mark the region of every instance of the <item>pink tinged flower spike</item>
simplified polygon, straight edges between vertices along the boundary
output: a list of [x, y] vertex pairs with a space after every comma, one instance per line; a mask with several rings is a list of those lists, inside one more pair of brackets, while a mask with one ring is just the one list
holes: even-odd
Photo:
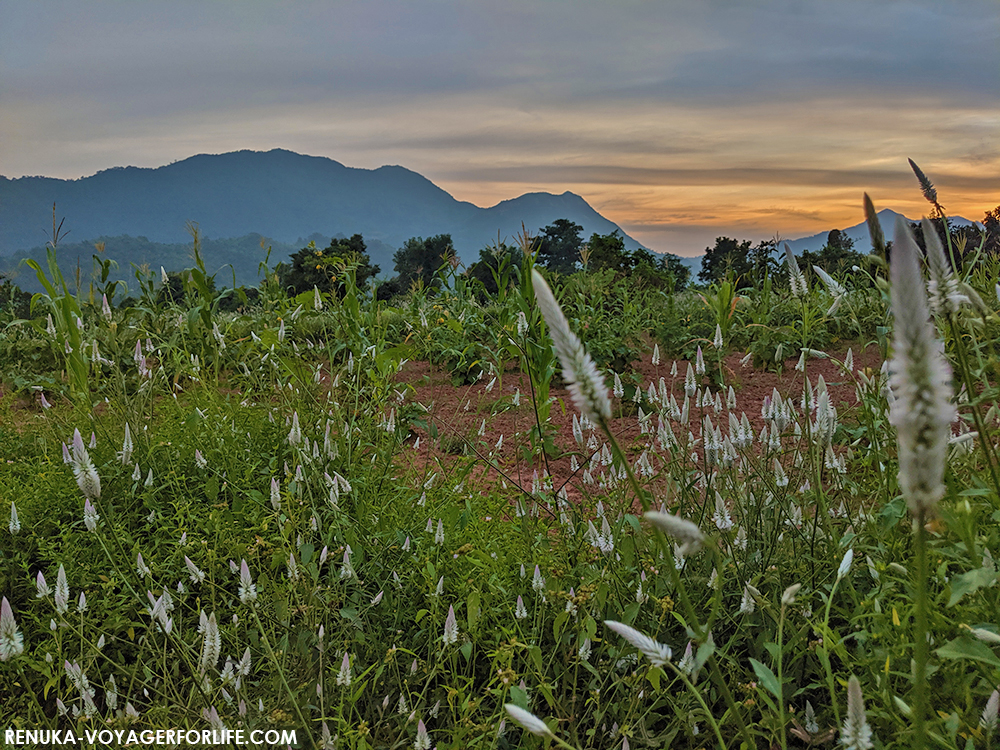
[[9, 530], [11, 534], [17, 534], [21, 529], [21, 527], [16, 506], [12, 500], [10, 512]]
[[118, 454], [118, 457], [122, 465], [125, 466], [130, 462], [134, 447], [130, 427], [126, 421], [122, 449]]
[[426, 728], [424, 723], [421, 719], [418, 723], [416, 737], [414, 743], [414, 750], [430, 750], [431, 742]]
[[515, 606], [515, 616], [518, 620], [527, 618], [528, 614], [526, 607], [520, 594], [517, 598]]
[[58, 614], [65, 614], [68, 609], [69, 596], [70, 594], [64, 566], [61, 564], [58, 570], [54, 598], [55, 608]]
[[281, 511], [280, 488], [277, 478], [272, 478], [270, 486], [270, 500], [273, 510], [277, 511]]
[[18, 630], [11, 607], [6, 597], [3, 597], [0, 607], [0, 661], [5, 661], [11, 658], [21, 655], [24, 651], [23, 636]]
[[51, 594], [51, 590], [44, 577], [43, 573], [40, 570], [36, 578], [36, 598], [45, 598]]
[[203, 635], [203, 642], [199, 670], [203, 675], [210, 669], [215, 669], [221, 654], [221, 636], [214, 611], [208, 618], [202, 610], [200, 628]]
[[538, 736], [554, 736], [552, 732], [541, 718], [536, 716], [530, 712], [514, 704], [509, 703], [505, 705], [505, 709], [512, 720], [531, 734]]
[[637, 630], [620, 622], [604, 620], [604, 624], [641, 651], [654, 666], [664, 666], [672, 659], [672, 651], [667, 645], [660, 643]]
[[848, 685], [848, 710], [841, 734], [840, 742], [848, 750], [869, 750], [874, 747], [872, 740], [872, 731], [868, 723], [860, 684], [856, 676], [851, 676]]
[[895, 325], [894, 351], [890, 366], [890, 386], [894, 399], [890, 409], [890, 422], [896, 427], [899, 461], [899, 481], [911, 513], [916, 515], [932, 513], [944, 492], [943, 478], [950, 427], [956, 413], [951, 401], [951, 370], [945, 358], [941, 340], [937, 338], [930, 322], [919, 262], [919, 249], [906, 222], [897, 218], [891, 265], [891, 299]]
[[349, 654], [345, 652], [339, 672], [335, 682], [339, 686], [350, 686], [352, 677], [351, 676], [351, 671]]
[[257, 599], [257, 590], [250, 573], [249, 568], [245, 559], [241, 560], [240, 577], [240, 582], [238, 590], [238, 594], [241, 601], [245, 604], [252, 603]]
[[573, 400], [580, 412], [595, 422], [611, 419], [611, 404], [603, 378], [580, 340], [572, 331], [560, 307], [547, 283], [537, 270], [533, 269], [532, 280], [536, 301], [549, 330], [558, 357], [563, 368], [563, 375]]
[[100, 516], [88, 497], [85, 501], [83, 516], [84, 523], [89, 532], [93, 532], [96, 530], [98, 521], [100, 520]]
[[205, 578], [205, 573], [198, 568], [197, 566], [189, 557], [185, 556], [184, 558], [185, 564], [189, 572], [191, 582], [195, 584], [203, 582]]
[[445, 622], [443, 636], [442, 638], [445, 645], [451, 645], [457, 642], [458, 638], [458, 630], [457, 621], [453, 606], [450, 605], [447, 617]]

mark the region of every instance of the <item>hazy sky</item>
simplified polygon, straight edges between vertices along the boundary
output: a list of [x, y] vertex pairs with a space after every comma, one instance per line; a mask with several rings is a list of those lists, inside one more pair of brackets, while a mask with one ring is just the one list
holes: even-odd
[[421, 173], [460, 199], [487, 206], [529, 191], [574, 191], [653, 250], [696, 255], [720, 233], [750, 239], [798, 236], [861, 222], [861, 192], [868, 190], [876, 204], [916, 216], [926, 209], [905, 159], [912, 157], [934, 181], [947, 210], [977, 220], [1000, 203], [1000, 4], [997, 0], [851, 1], [581, 0], [369, 0], [345, 2], [0, 0], [0, 175], [78, 177], [117, 165], [157, 166], [198, 153], [282, 147], [364, 168], [398, 163]]

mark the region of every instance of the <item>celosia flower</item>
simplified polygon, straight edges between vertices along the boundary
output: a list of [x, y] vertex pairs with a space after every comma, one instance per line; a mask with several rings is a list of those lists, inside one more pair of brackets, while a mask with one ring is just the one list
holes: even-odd
[[238, 594], [241, 601], [245, 604], [255, 601], [257, 597], [257, 591], [250, 574], [249, 568], [245, 559], [241, 560], [240, 577], [240, 582], [238, 590]]
[[82, 437], [78, 429], [74, 431], [72, 467], [78, 485], [85, 496], [90, 499], [96, 499], [100, 497], [100, 479], [84, 445]]
[[920, 515], [932, 512], [944, 492], [943, 477], [950, 426], [956, 412], [951, 402], [950, 368], [944, 356], [943, 343], [936, 336], [929, 319], [919, 264], [919, 250], [906, 222], [898, 217], [891, 265], [891, 296], [895, 325], [895, 338], [890, 383], [894, 398], [889, 419], [896, 428], [899, 460], [899, 482], [911, 512]]
[[184, 558], [185, 564], [189, 572], [190, 578], [192, 583], [200, 583], [204, 581], [205, 577], [205, 573], [198, 568], [197, 566], [189, 557], [185, 556]]
[[998, 713], [1000, 713], [1000, 691], [995, 690], [990, 696], [983, 710], [980, 721], [980, 727], [991, 733], [996, 729], [998, 721]]
[[414, 743], [414, 750], [430, 750], [431, 742], [426, 728], [423, 721], [421, 719], [418, 723], [416, 737]]
[[122, 465], [126, 465], [131, 461], [131, 457], [134, 449], [130, 428], [128, 423], [126, 421], [125, 426], [122, 450], [118, 453], [118, 457]]
[[11, 534], [15, 534], [20, 531], [21, 527], [16, 506], [12, 500], [10, 514], [9, 529]]
[[837, 580], [844, 578], [849, 572], [853, 562], [854, 556], [853, 548], [849, 548], [843, 557], [837, 572]]
[[57, 580], [54, 597], [54, 602], [57, 613], [61, 614], [65, 614], [68, 609], [69, 596], [70, 594], [64, 566], [61, 563], [57, 575]]
[[604, 620], [604, 624], [613, 630], [632, 645], [640, 650], [654, 666], [663, 666], [671, 660], [672, 654], [670, 647], [651, 638], [631, 627], [620, 622]]
[[457, 642], [458, 636], [458, 627], [454, 608], [450, 605], [447, 617], [445, 622], [443, 636], [442, 638], [445, 645], [451, 645]]
[[509, 703], [505, 705], [505, 709], [510, 717], [520, 726], [530, 733], [539, 736], [554, 736], [544, 721], [530, 712], [514, 704]]
[[137, 554], [136, 569], [137, 573], [141, 576], [151, 576], [151, 571], [144, 561], [141, 552]]
[[680, 542], [680, 550], [684, 556], [694, 554], [700, 550], [704, 542], [704, 536], [696, 524], [675, 515], [654, 511], [645, 512], [644, 517], [658, 528], [665, 534]]
[[221, 636], [214, 612], [208, 617], [202, 609], [200, 616], [199, 632], [203, 634], [203, 646], [198, 670], [203, 674], [210, 669], [215, 669], [221, 654]]
[[527, 618], [528, 614], [522, 598], [519, 594], [516, 601], [515, 610], [515, 617], [518, 619], [523, 619]]
[[339, 672], [335, 682], [339, 686], [350, 686], [352, 678], [349, 654], [345, 652]]
[[827, 316], [832, 316], [840, 306], [847, 292], [845, 288], [824, 270], [818, 266], [813, 265], [813, 269], [822, 282], [833, 299], [831, 306], [827, 311]]
[[800, 298], [808, 294], [808, 287], [804, 276], [789, 245], [785, 242], [785, 249], [786, 261], [789, 278], [790, 289], [793, 295]]
[[87, 529], [92, 532], [96, 530], [99, 519], [99, 515], [88, 497], [85, 501], [85, 505], [83, 515], [84, 522]]
[[842, 730], [840, 741], [848, 750], [869, 750], [874, 747], [872, 740], [872, 731], [868, 723], [860, 684], [856, 676], [851, 675], [848, 685], [848, 706], [847, 715]]
[[532, 581], [532, 589], [537, 592], [542, 592], [545, 587], [545, 579], [541, 574], [539, 566], [536, 564]]
[[23, 636], [18, 630], [11, 607], [5, 596], [0, 603], [0, 661], [5, 661], [13, 657], [18, 656], [24, 652]]
[[538, 271], [533, 269], [532, 279], [536, 300], [549, 329], [557, 355], [563, 368], [563, 375], [573, 400], [580, 412], [596, 422], [611, 419], [611, 405], [605, 384], [596, 366], [579, 339], [572, 331], [559, 305], [544, 279]]

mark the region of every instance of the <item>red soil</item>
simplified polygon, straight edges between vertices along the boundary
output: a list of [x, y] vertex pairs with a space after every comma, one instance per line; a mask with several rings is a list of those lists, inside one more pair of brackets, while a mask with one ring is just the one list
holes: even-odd
[[[550, 474], [555, 489], [565, 486], [571, 501], [581, 498], [582, 471], [571, 472], [570, 453], [577, 453], [579, 464], [589, 455], [572, 437], [572, 418], [577, 411], [566, 388], [553, 386], [549, 394], [555, 398], [550, 414], [557, 448], [565, 452], [561, 457], [526, 461], [524, 457], [535, 418], [528, 379], [517, 370], [508, 370], [490, 392], [486, 391], [488, 376], [469, 386], [453, 387], [448, 373], [425, 362], [408, 362], [397, 379], [412, 385], [417, 393], [409, 399], [430, 407], [427, 419], [436, 426], [439, 440], [432, 440], [424, 429], [413, 431], [421, 439], [417, 451], [411, 450], [416, 437], [411, 436], [401, 454], [407, 462], [427, 473], [442, 473], [456, 465], [456, 454], [476, 452], [481, 458], [472, 474], [478, 481], [515, 483], [530, 493], [533, 472]], [[727, 387], [720, 393], [724, 406], [729, 385], [733, 386], [737, 400], [736, 416], [745, 412], [757, 435], [765, 424], [760, 411], [764, 400], [776, 388], [783, 397], [801, 398], [803, 383], [801, 373], [795, 371], [796, 358], [787, 360], [782, 374], [740, 366], [741, 354], [729, 354], [723, 359]], [[841, 417], [856, 404], [855, 383], [832, 359], [809, 359], [806, 369], [813, 384], [822, 374], [833, 403]], [[655, 438], [656, 418], [650, 423], [650, 434], [641, 434], [633, 405], [613, 400], [612, 429], [623, 450], [635, 460]], [[678, 361], [678, 377], [670, 378], [672, 360], [664, 359], [658, 367], [651, 364], [651, 354], [633, 365], [633, 371], [641, 376], [643, 391], [662, 377], [680, 405], [683, 401], [686, 362]], [[883, 363], [877, 347], [871, 346], [866, 351], [854, 351], [855, 370], [867, 368], [877, 371]], [[724, 410], [718, 416], [710, 412], [713, 423], [728, 431], [728, 418]], [[688, 425], [696, 438], [700, 437], [701, 426], [693, 417]], [[519, 407], [510, 404], [517, 389], [521, 393]], [[831, 353], [831, 357], [843, 361], [846, 350]], [[485, 418], [487, 432], [481, 437], [477, 434]], [[501, 450], [494, 448], [501, 434], [504, 438]], [[680, 426], [672, 425], [679, 439]], [[622, 381], [633, 382], [631, 374]]]

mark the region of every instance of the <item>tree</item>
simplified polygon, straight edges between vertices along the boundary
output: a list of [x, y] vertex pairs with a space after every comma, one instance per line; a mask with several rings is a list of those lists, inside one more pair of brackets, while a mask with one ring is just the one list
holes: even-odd
[[778, 250], [778, 239], [763, 240], [753, 247], [748, 254], [750, 285], [755, 286], [763, 282], [764, 278], [774, 274], [780, 270], [780, 264], [775, 256]]
[[691, 268], [685, 264], [680, 257], [669, 253], [666, 253], [660, 256], [659, 264], [663, 271], [672, 277], [672, 284], [668, 284], [673, 291], [681, 291], [686, 288], [690, 280], [691, 274]]
[[583, 227], [566, 219], [558, 219], [552, 224], [541, 230], [540, 244], [537, 259], [538, 264], [542, 265], [552, 270], [567, 274], [575, 271], [581, 247]]
[[329, 246], [321, 251], [313, 241], [292, 255], [289, 263], [281, 263], [275, 269], [282, 287], [293, 296], [317, 288], [322, 292], [333, 292], [339, 294], [343, 292], [343, 274], [350, 267], [354, 267], [356, 284], [360, 288], [364, 288], [368, 280], [380, 272], [380, 268], [371, 264], [362, 235], [356, 233], [350, 238], [332, 238]]
[[718, 237], [714, 247], [706, 249], [705, 254], [702, 259], [702, 266], [698, 276], [701, 281], [709, 283], [723, 280], [729, 273], [734, 277], [742, 280], [744, 286], [753, 282], [748, 278], [752, 268], [748, 255], [752, 246], [751, 241], [747, 240], [741, 241], [726, 237]]
[[994, 209], [986, 213], [982, 223], [985, 236], [984, 253], [991, 255], [1000, 255], [1000, 205]]
[[468, 268], [468, 275], [482, 283], [484, 291], [494, 297], [499, 291], [498, 281], [502, 283], [506, 280], [507, 286], [516, 287], [520, 282], [520, 270], [523, 260], [523, 251], [518, 247], [502, 243], [481, 249], [479, 253], [479, 259]]
[[405, 242], [403, 247], [396, 251], [393, 258], [399, 282], [405, 288], [419, 279], [426, 286], [431, 286], [434, 282], [437, 271], [455, 255], [451, 234], [440, 234], [429, 238], [413, 237]]
[[605, 235], [592, 234], [586, 248], [585, 255], [587, 260], [586, 265], [588, 271], [600, 271], [608, 268], [621, 273], [629, 273], [633, 267], [633, 259], [630, 253], [625, 249], [624, 240], [619, 231], [615, 229], [615, 232]]

